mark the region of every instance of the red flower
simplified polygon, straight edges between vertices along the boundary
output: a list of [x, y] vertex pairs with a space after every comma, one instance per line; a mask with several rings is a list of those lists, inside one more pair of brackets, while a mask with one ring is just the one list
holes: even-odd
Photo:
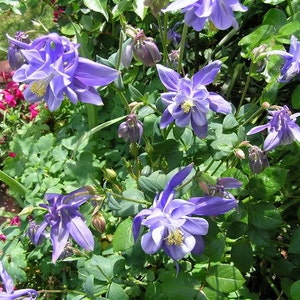
[[21, 221], [19, 216], [16, 216], [12, 218], [10, 222], [10, 225], [13, 226], [20, 226], [21, 225]]
[[6, 240], [6, 236], [4, 234], [0, 234], [0, 241], [1, 241], [5, 242]]
[[8, 156], [13, 158], [16, 157], [16, 153], [9, 151], [8, 154]]

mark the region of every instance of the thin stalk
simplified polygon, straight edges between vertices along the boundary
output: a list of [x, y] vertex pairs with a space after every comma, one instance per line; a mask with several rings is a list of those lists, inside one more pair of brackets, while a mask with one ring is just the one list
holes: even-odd
[[250, 66], [249, 70], [249, 74], [248, 74], [244, 89], [243, 88], [243, 92], [238, 106], [237, 111], [239, 111], [239, 110], [242, 105], [245, 98], [250, 85], [251, 78], [251, 74], [254, 66], [252, 60]]
[[183, 57], [186, 41], [187, 34], [188, 28], [188, 27], [185, 22], [184, 24], [181, 39], [180, 45], [180, 49], [178, 63], [177, 72], [180, 73], [181, 73], [182, 69], [182, 63]]
[[261, 114], [261, 113], [266, 109], [262, 107], [260, 108], [253, 114], [243, 123], [239, 126], [244, 126], [249, 123], [252, 119]]
[[164, 25], [162, 25], [161, 16], [161, 14], [159, 14], [157, 20], [158, 20], [158, 24], [160, 33], [161, 43], [162, 41], [163, 53], [163, 62], [165, 66], [168, 61], [169, 63], [169, 60], [167, 48], [167, 30], [166, 30], [168, 22], [168, 14], [164, 14]]
[[151, 204], [147, 201], [143, 200], [139, 200], [125, 197], [122, 195], [116, 194], [110, 191], [107, 193], [111, 195], [114, 197], [130, 202], [138, 204], [143, 204], [148, 205]]
[[91, 129], [98, 125], [98, 107], [94, 105], [86, 103], [85, 104], [87, 112], [88, 122], [88, 128]]

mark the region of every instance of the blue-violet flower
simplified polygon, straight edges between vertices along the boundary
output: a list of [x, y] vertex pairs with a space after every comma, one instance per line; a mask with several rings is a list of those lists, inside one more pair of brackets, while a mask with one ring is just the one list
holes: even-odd
[[32, 289], [26, 289], [14, 290], [14, 285], [13, 281], [11, 277], [4, 268], [4, 267], [1, 261], [0, 262], [0, 276], [2, 280], [3, 284], [5, 288], [5, 291], [0, 291], [0, 299], [7, 300], [19, 299], [18, 298], [22, 297], [23, 300], [32, 300], [37, 298], [38, 294], [36, 290]]
[[251, 129], [247, 134], [248, 135], [254, 134], [267, 129], [268, 131], [268, 135], [264, 142], [263, 149], [265, 151], [269, 151], [275, 148], [280, 145], [284, 145], [291, 144], [295, 140], [300, 141], [300, 128], [296, 121], [297, 117], [299, 117], [300, 113], [291, 114], [291, 112], [286, 105], [282, 107], [276, 106], [274, 110], [268, 110], [269, 116], [268, 115], [269, 122], [266, 124], [257, 126]]
[[118, 71], [107, 66], [97, 63], [85, 58], [79, 57], [78, 50], [79, 44], [75, 44], [65, 37], [60, 36], [56, 33], [52, 33], [39, 37], [29, 44], [24, 43], [8, 36], [10, 42], [23, 49], [21, 51], [25, 58], [26, 62], [15, 73], [13, 77], [14, 81], [28, 84], [24, 92], [25, 100], [31, 103], [40, 101], [44, 98], [50, 111], [56, 110], [61, 104], [65, 97], [75, 104], [79, 101], [99, 105], [103, 104], [102, 100], [95, 87], [107, 85], [116, 79], [119, 75]]
[[60, 256], [62, 254], [67, 243], [70, 235], [80, 246], [89, 251], [93, 250], [94, 246], [94, 241], [92, 233], [87, 226], [83, 217], [79, 211], [80, 206], [93, 196], [93, 191], [89, 186], [85, 186], [66, 195], [63, 195], [51, 193], [45, 194], [45, 200], [47, 200], [50, 205], [40, 204], [40, 206], [46, 208], [49, 212], [45, 215], [44, 220], [36, 230], [34, 240], [35, 245], [40, 243], [41, 239], [45, 234], [45, 229], [50, 225], [50, 237], [53, 248], [52, 261], [55, 262]]
[[211, 21], [217, 29], [224, 30], [229, 28], [232, 26], [237, 29], [238, 25], [233, 12], [236, 11], [244, 12], [247, 11], [247, 7], [244, 6], [239, 3], [239, 0], [177, 0], [172, 3], [165, 9], [161, 10], [164, 12], [180, 10], [185, 14], [184, 19], [185, 23], [189, 26], [193, 27], [193, 29], [197, 31], [201, 31], [204, 27], [207, 21]]
[[160, 123], [161, 128], [166, 128], [171, 122], [175, 121], [175, 124], [179, 127], [185, 127], [190, 125], [198, 137], [203, 138], [207, 136], [208, 127], [206, 114], [207, 114], [209, 110], [220, 113], [227, 114], [231, 113], [231, 105], [222, 97], [216, 93], [207, 91], [206, 86], [214, 81], [215, 78], [221, 67], [221, 61], [216, 61], [209, 64], [196, 73], [191, 79], [187, 77], [181, 78], [180, 74], [173, 70], [159, 64], [157, 66], [158, 73], [161, 81], [168, 90], [168, 92], [160, 94], [162, 101], [167, 107], [163, 114]]
[[191, 164], [181, 170], [172, 177], [167, 184], [166, 188], [160, 193], [156, 195], [152, 206], [148, 209], [144, 209], [137, 214], [133, 221], [133, 234], [135, 241], [138, 238], [142, 225], [148, 227], [149, 231], [141, 237], [141, 245], [144, 251], [148, 254], [153, 254], [162, 249], [170, 257], [175, 260], [179, 260], [189, 253], [198, 254], [202, 253], [204, 249], [203, 235], [206, 235], [208, 231], [208, 222], [203, 218], [196, 216], [195, 212], [211, 215], [215, 215], [231, 209], [236, 206], [236, 200], [224, 199], [220, 197], [207, 209], [202, 205], [206, 198], [201, 202], [202, 197], [196, 198], [191, 201], [179, 199], [175, 198], [176, 191], [176, 187], [182, 183], [192, 171], [193, 165]]

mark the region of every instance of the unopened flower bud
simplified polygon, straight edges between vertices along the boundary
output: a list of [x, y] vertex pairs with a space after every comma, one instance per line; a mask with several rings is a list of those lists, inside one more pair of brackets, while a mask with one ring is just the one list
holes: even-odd
[[259, 147], [255, 146], [251, 146], [249, 149], [249, 163], [251, 171], [255, 174], [261, 173], [265, 168], [269, 166], [269, 161], [268, 161], [266, 152], [260, 149]]
[[[10, 45], [8, 51], [8, 61], [10, 66], [12, 70], [16, 70], [20, 68], [22, 65], [26, 63], [25, 57], [24, 56], [21, 51], [21, 48], [13, 43], [14, 42], [10, 42]], [[15, 39], [22, 42], [27, 43], [31, 42], [30, 41], [27, 34], [23, 32], [17, 32], [15, 36]]]
[[267, 109], [270, 107], [270, 103], [266, 102], [263, 102], [262, 104], [262, 108]]
[[104, 217], [101, 213], [97, 213], [93, 215], [92, 220], [92, 224], [95, 229], [100, 233], [101, 233], [101, 234], [105, 232], [106, 224], [106, 222]]
[[138, 120], [138, 118], [136, 114], [131, 114], [127, 116], [126, 121], [121, 123], [118, 130], [118, 136], [126, 141], [130, 141], [131, 143], [136, 142], [140, 142], [143, 134], [143, 124], [142, 122]]
[[243, 150], [239, 148], [237, 149], [235, 149], [234, 152], [235, 156], [240, 159], [245, 159], [245, 154]]
[[147, 38], [145, 39], [138, 39], [134, 46], [133, 47], [133, 54], [135, 59], [142, 62], [144, 64], [148, 66], [153, 66], [158, 62], [161, 60], [161, 55], [158, 49], [156, 44], [154, 43], [152, 38]]
[[109, 181], [111, 181], [115, 180], [117, 176], [116, 172], [112, 169], [107, 168], [103, 168], [102, 170], [104, 174], [104, 178]]
[[5, 242], [6, 240], [6, 235], [2, 234], [0, 234], [0, 241], [1, 241]]

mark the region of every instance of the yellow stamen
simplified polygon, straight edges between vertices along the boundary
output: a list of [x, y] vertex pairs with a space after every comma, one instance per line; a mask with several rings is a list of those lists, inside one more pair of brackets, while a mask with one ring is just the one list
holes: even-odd
[[191, 109], [194, 105], [193, 101], [191, 100], [187, 100], [183, 102], [181, 106], [181, 107], [184, 112], [185, 113], [189, 113]]
[[179, 229], [175, 229], [175, 230], [170, 232], [166, 239], [168, 245], [174, 245], [179, 246], [183, 244], [184, 238], [183, 234]]
[[48, 86], [48, 82], [44, 80], [38, 80], [34, 82], [33, 82], [30, 87], [31, 92], [35, 94], [39, 97], [41, 97], [45, 95], [47, 86]]

